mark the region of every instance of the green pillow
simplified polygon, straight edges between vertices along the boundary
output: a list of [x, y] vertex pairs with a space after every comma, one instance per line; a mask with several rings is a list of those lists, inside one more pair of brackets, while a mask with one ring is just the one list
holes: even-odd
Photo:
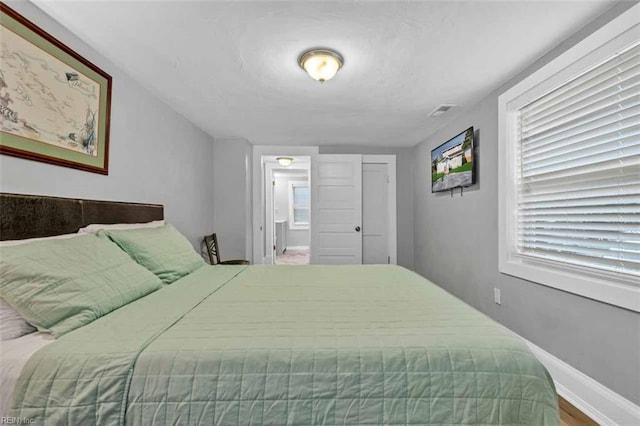
[[153, 228], [144, 228], [125, 230], [101, 230], [97, 236], [108, 237], [137, 262], [159, 277], [166, 284], [170, 284], [204, 265], [204, 261], [196, 252], [187, 239], [170, 225]]
[[35, 325], [40, 331], [49, 331], [57, 337], [93, 321], [124, 305], [148, 294], [162, 287], [162, 282], [147, 270], [134, 262], [113, 243], [90, 235], [67, 239], [47, 240], [15, 246], [0, 248], [0, 295], [29, 323]]

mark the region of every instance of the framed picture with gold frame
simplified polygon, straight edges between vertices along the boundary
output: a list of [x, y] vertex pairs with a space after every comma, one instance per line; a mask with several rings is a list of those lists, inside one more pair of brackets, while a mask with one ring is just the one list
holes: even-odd
[[43, 30], [4, 4], [0, 2], [0, 153], [4, 154], [108, 175], [110, 102], [112, 80], [109, 75]]

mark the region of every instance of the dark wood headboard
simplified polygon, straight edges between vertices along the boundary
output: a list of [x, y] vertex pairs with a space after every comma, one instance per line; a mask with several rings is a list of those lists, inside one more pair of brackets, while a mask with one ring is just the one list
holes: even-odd
[[148, 204], [91, 200], [5, 193], [0, 193], [0, 240], [10, 240], [45, 237], [77, 232], [81, 228], [90, 224], [140, 223], [164, 219], [163, 206], [158, 204]]

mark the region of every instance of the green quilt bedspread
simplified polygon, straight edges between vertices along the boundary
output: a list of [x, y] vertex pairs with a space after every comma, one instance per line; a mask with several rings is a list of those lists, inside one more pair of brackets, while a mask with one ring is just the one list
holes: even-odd
[[559, 424], [556, 392], [548, 373], [516, 335], [421, 277], [400, 267], [386, 266], [205, 266], [172, 284], [64, 336], [35, 354], [24, 369], [14, 394], [13, 416], [35, 419], [35, 424], [225, 425], [522, 424]]

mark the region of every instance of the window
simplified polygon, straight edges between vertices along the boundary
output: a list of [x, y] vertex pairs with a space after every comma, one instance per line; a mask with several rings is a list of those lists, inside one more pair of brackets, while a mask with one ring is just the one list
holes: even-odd
[[299, 181], [295, 182], [290, 182], [289, 199], [289, 229], [296, 230], [309, 229], [310, 217], [310, 202], [309, 187], [307, 181]]
[[640, 311], [640, 41], [638, 35], [636, 6], [501, 96], [500, 102], [500, 270], [505, 273]]

